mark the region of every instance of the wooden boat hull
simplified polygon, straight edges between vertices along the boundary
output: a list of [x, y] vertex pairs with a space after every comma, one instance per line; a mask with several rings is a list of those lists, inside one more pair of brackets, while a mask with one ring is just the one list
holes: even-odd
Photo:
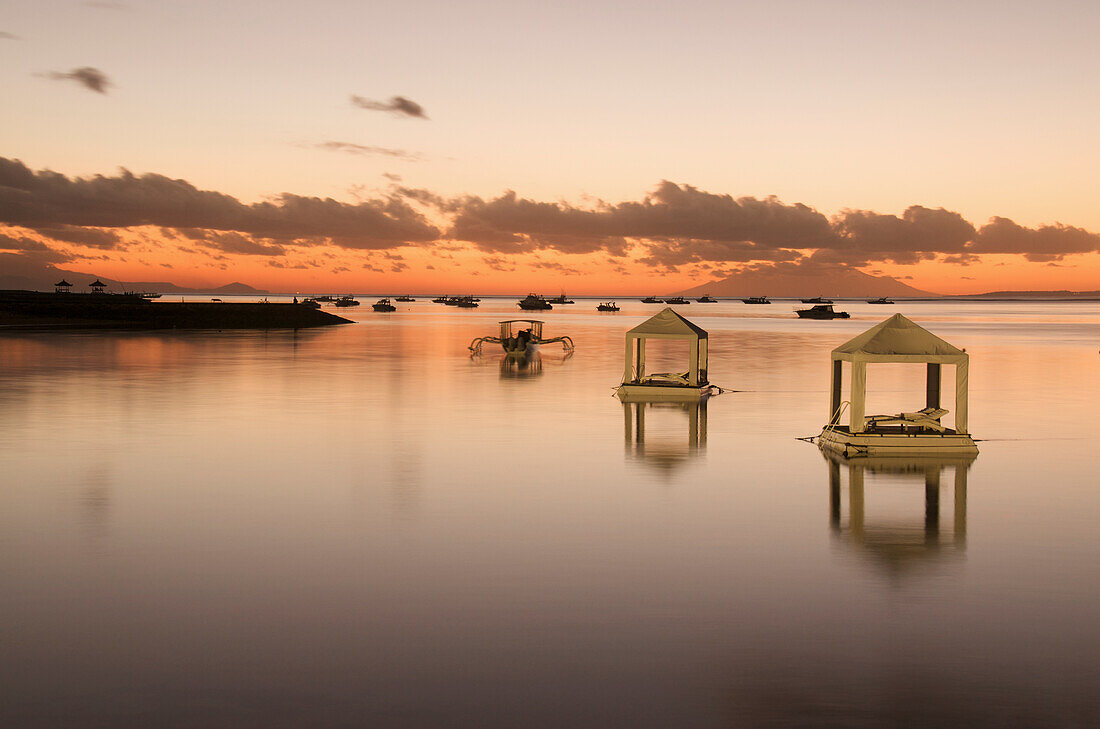
[[952, 432], [938, 433], [849, 433], [847, 429], [826, 427], [818, 438], [818, 446], [846, 457], [877, 456], [925, 455], [932, 454], [961, 455], [978, 454], [978, 448], [970, 435]]

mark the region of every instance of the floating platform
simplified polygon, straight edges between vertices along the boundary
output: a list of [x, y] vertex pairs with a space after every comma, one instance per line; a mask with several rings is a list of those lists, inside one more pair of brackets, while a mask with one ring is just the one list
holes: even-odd
[[883, 429], [853, 433], [845, 426], [827, 426], [817, 438], [819, 447], [848, 458], [860, 457], [901, 456], [960, 456], [977, 455], [978, 449], [971, 435], [946, 429], [942, 432], [908, 431], [902, 428]]
[[652, 402], [657, 401], [680, 402], [689, 402], [699, 400], [710, 395], [713, 387], [709, 384], [697, 386], [657, 385], [635, 384], [621, 384], [616, 391], [616, 396], [623, 402]]

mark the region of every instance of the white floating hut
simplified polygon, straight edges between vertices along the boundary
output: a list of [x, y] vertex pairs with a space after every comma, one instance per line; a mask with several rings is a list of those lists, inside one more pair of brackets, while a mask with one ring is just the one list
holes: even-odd
[[[707, 374], [708, 333], [670, 308], [664, 310], [627, 332], [625, 346], [625, 368], [622, 382], [616, 394], [623, 400], [691, 400], [700, 398], [710, 390]], [[646, 342], [651, 339], [683, 340], [689, 343], [689, 360], [687, 370], [683, 372], [661, 373], [650, 373], [646, 371]]]
[[[872, 456], [918, 454], [933, 452], [962, 454], [977, 453], [977, 448], [967, 429], [968, 409], [968, 354], [931, 333], [900, 314], [896, 314], [832, 351], [832, 391], [829, 420], [818, 440], [820, 446], [847, 456]], [[865, 411], [868, 363], [905, 363], [926, 364], [927, 371], [925, 408], [912, 412], [866, 416]], [[950, 411], [941, 407], [941, 371], [944, 364], [956, 366], [954, 428], [946, 427], [940, 420]], [[842, 401], [843, 362], [850, 363], [850, 400]], [[847, 408], [847, 425], [841, 422]]]

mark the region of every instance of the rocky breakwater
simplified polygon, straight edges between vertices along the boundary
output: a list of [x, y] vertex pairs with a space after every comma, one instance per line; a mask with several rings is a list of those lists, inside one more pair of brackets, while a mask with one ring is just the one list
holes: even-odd
[[159, 302], [150, 302], [139, 295], [117, 294], [68, 294], [10, 290], [0, 292], [0, 328], [123, 328], [146, 329], [250, 329], [303, 328], [348, 323], [348, 319], [301, 304], [287, 303]]

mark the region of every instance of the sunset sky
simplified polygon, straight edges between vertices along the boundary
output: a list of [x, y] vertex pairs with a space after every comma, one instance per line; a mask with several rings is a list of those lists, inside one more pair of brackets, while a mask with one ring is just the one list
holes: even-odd
[[29, 261], [131, 281], [164, 281], [201, 286], [240, 281], [277, 291], [650, 293], [682, 289], [752, 267], [857, 268], [942, 294], [1014, 289], [1100, 289], [1100, 99], [1095, 84], [1100, 75], [1100, 4], [1093, 1], [665, 3], [567, 2], [224, 2], [5, 0], [0, 5], [0, 77], [6, 102], [0, 118], [0, 250]]

